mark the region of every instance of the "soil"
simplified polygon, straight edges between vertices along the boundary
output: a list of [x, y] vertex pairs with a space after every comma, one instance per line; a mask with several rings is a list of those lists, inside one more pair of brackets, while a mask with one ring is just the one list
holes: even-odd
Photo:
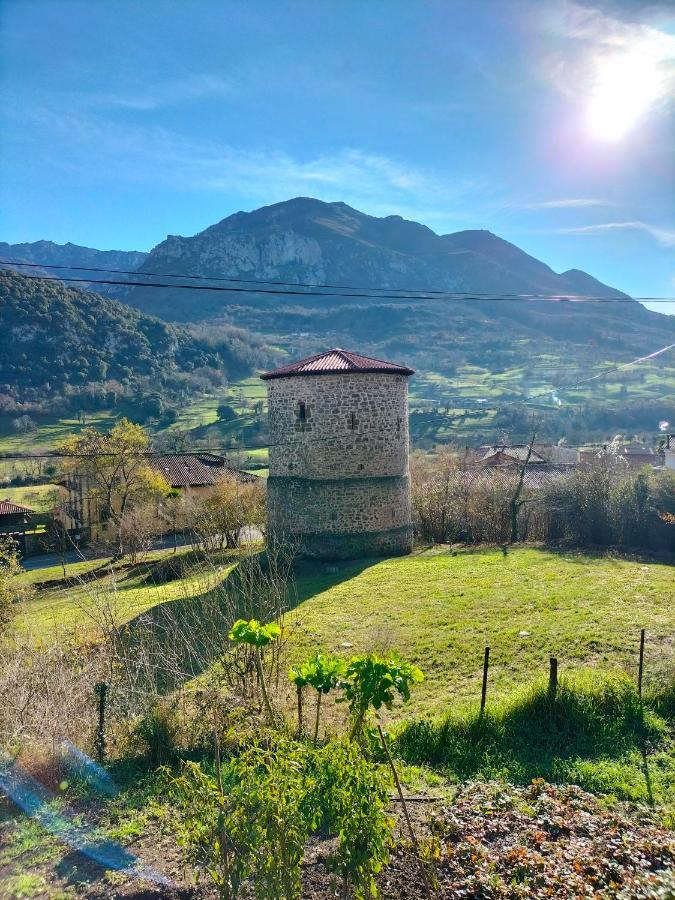
[[[411, 802], [410, 807], [422, 854], [426, 858], [425, 873], [404, 834], [399, 803], [391, 804], [397, 820], [396, 845], [389, 863], [377, 878], [381, 900], [420, 900], [431, 896], [453, 900], [527, 900], [591, 898], [631, 900], [673, 900], [675, 896], [675, 837], [648, 808], [625, 804], [609, 805], [576, 787], [556, 787], [539, 780], [524, 788], [497, 783], [471, 783], [463, 785], [451, 802]], [[195, 884], [195, 874], [186, 864], [173, 836], [152, 825], [143, 836], [127, 844], [125, 848], [140, 858], [144, 866], [164, 875], [168, 884], [155, 883], [104, 869], [77, 851], [66, 851], [53, 837], [46, 838], [53, 851], [33, 846], [17, 854], [18, 832], [28, 824], [7, 803], [0, 811], [0, 897], [70, 897], [100, 900], [164, 898], [168, 900], [209, 899], [218, 895], [205, 878]], [[327, 866], [332, 848], [332, 842], [315, 838], [308, 844], [303, 865], [303, 900], [324, 900], [345, 896]], [[30, 892], [18, 886], [17, 876], [33, 875], [34, 885]], [[425, 885], [430, 879], [435, 883], [432, 892]]]

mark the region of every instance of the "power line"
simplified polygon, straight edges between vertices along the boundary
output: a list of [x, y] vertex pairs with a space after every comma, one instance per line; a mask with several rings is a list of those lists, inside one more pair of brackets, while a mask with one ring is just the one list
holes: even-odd
[[[209, 281], [222, 281], [234, 284], [269, 285], [298, 288], [357, 291], [395, 291], [410, 294], [426, 294], [461, 297], [468, 294], [479, 297], [493, 297], [495, 292], [454, 291], [449, 290], [410, 288], [384, 288], [322, 283], [292, 282], [279, 280], [249, 279], [195, 274], [144, 272], [137, 270], [124, 270], [107, 268], [34, 263], [3, 259], [0, 263], [42, 269], [133, 275], [137, 277], [152, 277]], [[501, 297], [531, 299], [535, 298], [552, 299], [560, 295], [529, 294], [521, 293], [502, 294]], [[583, 297], [584, 295], [565, 294], [559, 296], [570, 297]], [[68, 281], [76, 279], [60, 278], [57, 280]], [[638, 298], [653, 300], [670, 298]], [[90, 283], [94, 283], [85, 278], [81, 280]], [[125, 280], [123, 284], [132, 284]]]
[[[225, 286], [219, 285], [196, 285], [142, 282], [114, 279], [89, 279], [85, 278], [30, 275], [22, 275], [25, 279], [42, 281], [50, 283], [80, 283], [90, 285], [100, 284], [117, 286], [219, 292], [242, 294], [258, 294], [307, 297], [318, 296], [377, 300], [381, 299], [422, 301], [431, 297], [403, 293], [391, 294], [376, 294], [365, 292], [372, 289], [354, 289], [354, 292], [344, 293], [333, 290], [313, 295], [311, 291], [301, 290]], [[574, 295], [512, 295], [482, 294], [467, 292], [462, 296], [448, 292], [436, 292], [428, 291], [423, 293], [446, 298], [455, 302], [476, 301], [501, 301], [560, 302], [572, 303], [579, 302], [628, 303], [642, 302], [667, 303], [675, 302], [675, 297], [627, 297], [623, 298], [596, 296]]]
[[622, 370], [652, 359], [668, 351], [675, 349], [675, 342], [649, 354], [635, 359], [627, 363], [618, 364], [611, 367], [602, 372], [579, 381], [572, 385], [558, 388], [558, 387], [532, 395], [524, 402], [529, 402], [534, 399], [544, 396], [550, 396], [551, 394], [566, 393], [592, 381], [596, 380], [614, 372]]

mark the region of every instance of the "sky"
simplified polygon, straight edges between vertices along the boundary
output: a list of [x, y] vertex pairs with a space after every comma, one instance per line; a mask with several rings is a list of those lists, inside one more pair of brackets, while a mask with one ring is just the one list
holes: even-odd
[[[0, 0], [0, 239], [12, 243], [45, 239], [107, 249], [149, 250], [169, 234], [191, 235], [231, 214], [302, 195], [344, 202], [373, 215], [401, 214], [443, 233], [485, 227], [561, 271], [577, 267], [635, 296], [675, 297], [675, 4], [632, 0], [554, 0], [192, 0]], [[653, 308], [675, 313], [675, 304]]]

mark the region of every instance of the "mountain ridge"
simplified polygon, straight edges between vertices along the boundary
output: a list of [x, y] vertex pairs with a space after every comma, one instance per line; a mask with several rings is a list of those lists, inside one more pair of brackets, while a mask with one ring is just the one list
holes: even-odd
[[60, 244], [47, 240], [14, 244], [0, 241], [0, 266], [26, 272], [19, 266], [13, 267], [8, 260], [13, 260], [46, 266], [57, 265], [67, 268], [50, 273], [56, 277], [66, 278], [69, 276], [82, 277], [82, 273], [77, 269], [86, 266], [101, 268], [131, 270], [138, 269], [148, 254], [142, 251], [101, 250], [71, 243]]
[[[469, 230], [439, 235], [423, 224], [394, 215], [381, 218], [365, 214], [340, 201], [329, 203], [312, 198], [298, 197], [248, 212], [238, 211], [190, 237], [170, 235], [151, 250], [139, 269], [161, 270], [169, 264], [200, 265], [200, 274], [267, 278], [283, 276], [285, 280], [324, 283], [351, 276], [356, 287], [477, 292], [575, 294], [578, 280], [570, 280], [509, 242], [487, 230]], [[627, 294], [593, 279], [603, 289], [603, 296], [625, 298]], [[401, 283], [404, 275], [409, 283]]]

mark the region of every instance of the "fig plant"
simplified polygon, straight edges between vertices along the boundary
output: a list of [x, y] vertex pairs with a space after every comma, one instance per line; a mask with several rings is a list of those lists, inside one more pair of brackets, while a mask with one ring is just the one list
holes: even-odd
[[[410, 684], [422, 682], [425, 676], [418, 667], [401, 660], [396, 656], [383, 657], [375, 653], [352, 657], [345, 670], [346, 679], [342, 684], [352, 717], [352, 739], [363, 737], [366, 721], [371, 708], [377, 712], [381, 707], [391, 708], [397, 694], [405, 701], [410, 700]], [[411, 841], [417, 852], [422, 877], [431, 896], [434, 892], [434, 884], [419, 854], [420, 849], [403, 792], [401, 782], [381, 724], [378, 720], [376, 725], [380, 741], [395, 782]]]
[[[345, 669], [344, 662], [338, 657], [317, 651], [304, 663], [300, 666], [294, 666], [290, 672], [290, 677], [300, 692], [302, 686], [309, 685], [316, 691], [317, 697], [314, 736], [314, 744], [318, 742], [322, 696], [328, 693], [342, 683], [341, 679]], [[301, 701], [299, 692], [298, 697], [299, 704], [298, 709], [301, 717]]]
[[235, 622], [229, 633], [229, 639], [235, 643], [243, 643], [253, 647], [255, 664], [265, 708], [270, 721], [274, 721], [275, 717], [267, 688], [262, 661], [262, 649], [281, 636], [281, 627], [275, 621], [264, 624], [255, 619], [246, 620], [240, 619]]
[[362, 736], [368, 713], [371, 707], [376, 711], [382, 707], [391, 708], [397, 694], [405, 701], [410, 700], [410, 684], [422, 682], [424, 678], [422, 671], [417, 667], [401, 660], [395, 656], [383, 657], [375, 653], [352, 657], [345, 670], [345, 679], [342, 685], [352, 718], [352, 740]]

